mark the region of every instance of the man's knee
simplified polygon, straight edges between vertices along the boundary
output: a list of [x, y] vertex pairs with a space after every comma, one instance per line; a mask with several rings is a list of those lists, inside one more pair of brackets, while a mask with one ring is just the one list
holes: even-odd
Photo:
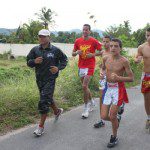
[[101, 119], [106, 120], [108, 119], [108, 115], [106, 114], [101, 113]]
[[82, 89], [85, 91], [89, 90], [88, 89], [88, 86], [86, 85], [82, 85]]
[[38, 109], [40, 114], [47, 114], [50, 110], [49, 106], [51, 105], [47, 102], [43, 101], [39, 101], [38, 105]]
[[111, 115], [109, 116], [111, 121], [113, 121], [117, 119], [117, 115], [113, 114], [109, 114]]

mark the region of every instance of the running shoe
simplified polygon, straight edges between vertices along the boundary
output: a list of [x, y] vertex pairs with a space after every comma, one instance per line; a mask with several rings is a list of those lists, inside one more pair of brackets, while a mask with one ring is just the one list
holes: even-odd
[[116, 146], [118, 142], [118, 138], [112, 135], [111, 134], [110, 141], [107, 146], [109, 148], [111, 148], [115, 146], [115, 144]]
[[38, 128], [32, 133], [37, 136], [41, 136], [44, 132], [44, 128], [40, 127], [36, 127]]
[[98, 128], [103, 127], [105, 126], [105, 122], [102, 120], [100, 120], [100, 121], [94, 124], [94, 128]]
[[60, 116], [63, 112], [63, 108], [58, 108], [58, 112], [55, 116], [55, 121], [54, 119], [55, 123], [59, 118]]

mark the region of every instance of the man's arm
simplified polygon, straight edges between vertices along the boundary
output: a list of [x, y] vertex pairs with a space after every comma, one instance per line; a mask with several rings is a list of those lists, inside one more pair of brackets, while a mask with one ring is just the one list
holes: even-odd
[[26, 61], [27, 59], [27, 66], [31, 67], [32, 68], [36, 66], [35, 60], [34, 51], [32, 48], [31, 50], [27, 56]]
[[141, 44], [138, 48], [138, 51], [134, 59], [135, 63], [140, 63], [143, 57], [142, 51], [142, 47]]
[[72, 55], [74, 57], [78, 54], [77, 51], [73, 50]]
[[133, 72], [132, 71], [130, 67], [129, 61], [127, 60], [125, 60], [124, 63], [125, 72], [127, 76], [126, 77], [122, 76], [118, 76], [117, 74], [113, 73], [111, 74], [111, 78], [116, 82], [133, 82], [134, 78]]
[[103, 54], [102, 49], [102, 44], [97, 40], [95, 40], [95, 49], [96, 49], [95, 53], [89, 53], [85, 56], [87, 56], [87, 58], [91, 58], [97, 56], [102, 56], [102, 52]]
[[75, 57], [77, 55], [81, 55], [82, 53], [82, 51], [81, 50], [77, 50], [73, 49], [72, 56]]
[[58, 69], [61, 70], [65, 68], [68, 62], [68, 59], [66, 55], [60, 50], [59, 51], [59, 64]]
[[52, 74], [56, 74], [59, 70], [62, 70], [67, 66], [68, 60], [67, 56], [59, 49], [58, 48], [59, 53], [58, 54], [59, 63], [58, 66], [49, 66], [51, 67], [50, 70]]
[[107, 57], [103, 57], [102, 62], [102, 64], [100, 66], [100, 79], [103, 79], [106, 72], [106, 68], [105, 63], [107, 59]]
[[79, 50], [78, 45], [78, 40], [76, 40], [74, 44], [74, 48], [72, 52], [72, 56], [74, 57], [78, 55], [81, 55], [83, 53], [81, 52], [83, 51]]
[[32, 49], [31, 50], [27, 56], [27, 65], [32, 68], [39, 64], [41, 64], [43, 61], [43, 57], [40, 56], [35, 58], [35, 51], [34, 53], [35, 49], [34, 48]]

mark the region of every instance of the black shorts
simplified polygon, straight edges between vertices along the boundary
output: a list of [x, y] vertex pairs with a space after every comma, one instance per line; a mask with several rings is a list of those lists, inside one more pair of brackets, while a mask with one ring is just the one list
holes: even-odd
[[43, 82], [37, 81], [37, 83], [39, 90], [40, 96], [40, 100], [38, 104], [38, 109], [41, 114], [45, 114], [49, 112], [50, 108], [49, 110], [50, 105], [54, 103], [53, 96], [54, 91], [55, 87], [55, 79], [52, 79], [46, 82]]

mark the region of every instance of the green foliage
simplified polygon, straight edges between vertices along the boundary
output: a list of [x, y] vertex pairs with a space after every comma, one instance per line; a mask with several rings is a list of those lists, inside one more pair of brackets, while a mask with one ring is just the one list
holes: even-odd
[[0, 59], [8, 59], [8, 55], [9, 57], [12, 53], [10, 49], [9, 51], [5, 52], [2, 54], [0, 54]]
[[108, 28], [107, 29], [105, 32], [105, 34], [110, 35], [112, 37], [118, 38], [120, 35], [124, 35], [128, 37], [129, 38], [131, 34], [131, 27], [129, 21], [128, 20], [123, 22], [125, 23], [123, 24], [119, 24], [119, 26], [113, 25], [115, 26], [111, 26]]
[[110, 26], [110, 28], [108, 28], [105, 32], [105, 34], [109, 35], [113, 38], [117, 38], [121, 39], [123, 43], [123, 47], [135, 47], [137, 43], [136, 42], [134, 37], [132, 36], [131, 31], [131, 27], [129, 23], [129, 21], [124, 21], [124, 24], [120, 24], [119, 26], [114, 25], [116, 26]]
[[45, 29], [48, 29], [48, 25], [51, 25], [53, 28], [55, 21], [53, 19], [54, 16], [57, 16], [56, 12], [55, 12], [50, 9], [46, 9], [48, 8], [44, 7], [40, 10], [40, 13], [36, 13], [34, 14], [38, 16], [38, 20], [39, 18], [41, 20], [43, 24]]
[[28, 23], [30, 24], [23, 24], [23, 26], [18, 28], [17, 32], [16, 36], [17, 35], [19, 43], [38, 43], [38, 38], [37, 38], [39, 30], [41, 30], [43, 27], [39, 21], [34, 21], [32, 20]]
[[132, 71], [133, 71], [134, 77], [134, 82], [128, 83], [126, 84], [128, 88], [129, 87], [134, 86], [140, 84], [141, 78], [142, 73], [143, 63], [137, 64], [134, 62], [134, 58], [130, 56], [128, 56], [128, 59], [130, 63]]
[[[27, 67], [24, 58], [19, 58], [19, 60], [10, 61], [6, 60], [0, 60], [0, 91], [1, 95], [0, 104], [0, 133], [5, 132], [8, 130], [15, 129], [31, 123], [35, 122], [38, 117], [37, 104], [39, 99], [39, 95], [35, 80], [34, 70]], [[65, 70], [60, 71], [60, 75], [57, 80], [56, 85], [54, 96], [59, 106], [63, 107], [65, 110], [69, 110], [71, 107], [76, 106], [83, 103], [83, 93], [80, 78], [78, 77], [78, 73], [77, 60], [73, 58], [72, 60], [71, 58]], [[99, 97], [99, 64], [101, 63], [101, 59], [97, 58], [97, 64], [95, 74], [91, 79], [90, 84], [90, 88], [93, 94], [93, 97]], [[143, 65], [142, 62], [140, 65], [136, 65], [132, 57], [128, 57], [133, 71], [135, 76], [135, 81], [132, 83], [127, 83], [127, 87], [133, 86], [139, 84]], [[124, 51], [123, 56], [128, 56]]]
[[119, 26], [113, 25], [115, 26], [111, 26], [105, 31], [104, 35], [107, 34], [105, 35], [109, 35], [114, 38], [114, 37], [117, 38], [121, 39], [122, 40], [124, 45], [122, 46], [127, 47], [136, 47], [140, 45], [145, 42], [145, 32], [148, 27], [150, 27], [150, 25], [148, 22], [147, 24], [143, 29], [139, 29], [136, 31], [132, 33], [131, 31], [131, 27], [129, 23], [129, 21], [124, 21], [124, 24], [120, 24]]
[[128, 37], [126, 35], [122, 34], [123, 35], [119, 35], [118, 38], [121, 39], [122, 43], [123, 43], [123, 47], [136, 47], [137, 43], [135, 40], [136, 39], [132, 36]]
[[138, 46], [145, 42], [145, 33], [147, 28], [150, 27], [150, 26], [149, 22], [143, 29], [139, 29], [133, 33], [133, 37], [134, 35], [136, 42], [137, 40], [137, 46]]
[[[34, 70], [27, 67], [24, 59], [20, 59], [19, 61], [17, 60], [12, 61], [4, 60], [0, 60], [0, 91], [1, 95], [0, 106], [0, 116], [2, 116], [0, 120], [1, 125], [0, 128], [0, 132], [4, 132], [7, 130], [13, 129], [24, 126], [25, 125], [29, 123], [34, 123], [38, 116], [37, 107], [37, 105], [39, 98], [38, 90], [36, 84], [35, 79]], [[54, 96], [58, 104], [66, 110], [70, 109], [70, 107], [79, 105], [79, 104], [83, 103], [83, 94], [80, 79], [78, 76], [78, 73], [77, 60], [72, 59], [74, 60], [70, 60], [68, 66], [64, 70], [60, 72], [60, 76], [57, 80], [56, 85]], [[90, 84], [90, 88], [92, 91], [94, 97], [98, 96], [97, 89], [98, 91], [98, 80], [99, 72], [97, 69], [96, 72], [97, 76], [94, 76], [91, 80]]]

